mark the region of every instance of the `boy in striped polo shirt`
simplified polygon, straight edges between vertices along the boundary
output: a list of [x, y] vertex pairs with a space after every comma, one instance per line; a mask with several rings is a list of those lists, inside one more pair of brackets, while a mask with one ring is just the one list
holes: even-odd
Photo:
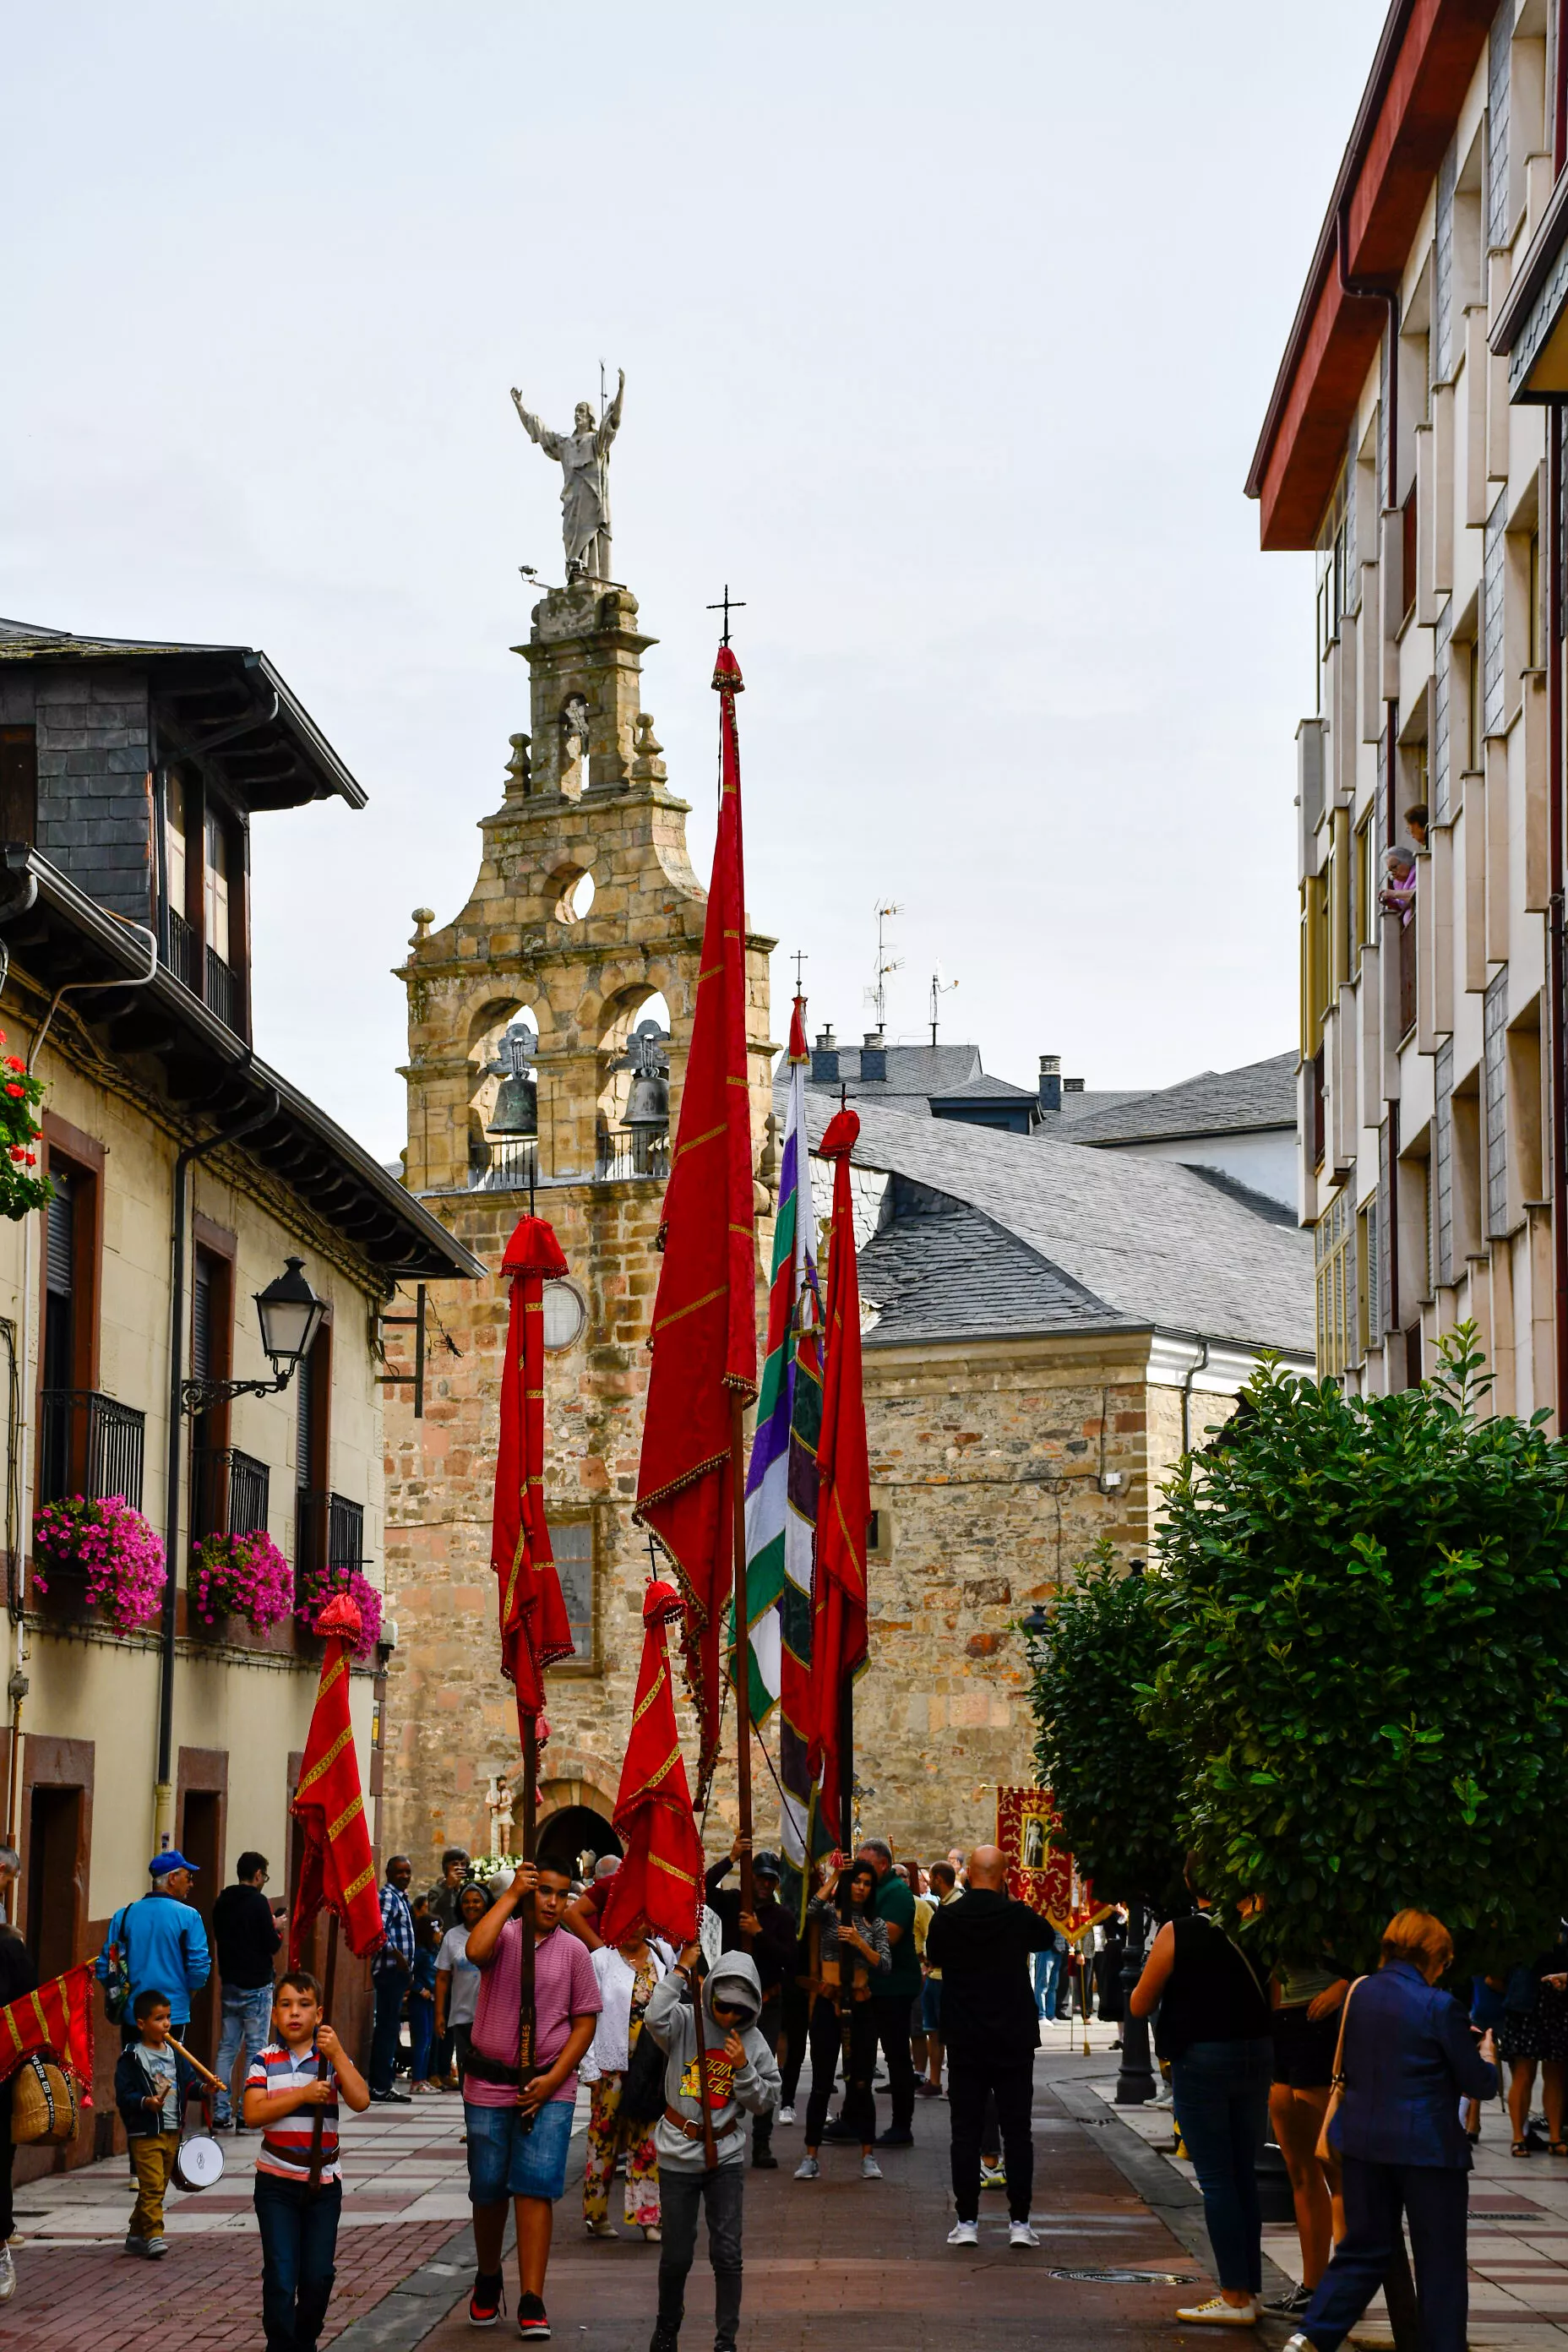
[[[321, 1987], [311, 1973], [294, 1970], [279, 1979], [272, 2014], [276, 2038], [255, 2056], [246, 2080], [242, 2110], [247, 2126], [264, 2132], [256, 2165], [254, 2199], [263, 2251], [263, 2320], [268, 2352], [314, 2352], [325, 2317], [334, 2278], [335, 2248], [342, 2194], [338, 2137], [339, 2095], [353, 2112], [363, 2112], [371, 2102], [368, 2088], [322, 2016]], [[319, 2187], [310, 2186], [310, 2158], [316, 2116], [322, 2120]]]

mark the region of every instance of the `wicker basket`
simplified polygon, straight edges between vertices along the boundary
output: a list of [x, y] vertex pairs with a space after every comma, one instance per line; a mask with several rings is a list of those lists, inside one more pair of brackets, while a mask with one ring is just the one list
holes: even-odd
[[16, 2145], [68, 2143], [76, 2137], [79, 2106], [75, 2080], [50, 2059], [35, 2056], [25, 2059], [14, 2081], [10, 2137]]

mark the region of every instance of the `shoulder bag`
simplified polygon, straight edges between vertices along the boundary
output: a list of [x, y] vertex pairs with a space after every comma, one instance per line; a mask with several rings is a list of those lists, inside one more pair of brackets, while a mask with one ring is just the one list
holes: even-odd
[[1330, 2131], [1343, 2098], [1345, 2081], [1343, 2067], [1344, 2038], [1350, 2006], [1356, 1987], [1363, 1979], [1356, 1979], [1347, 1993], [1342, 2011], [1330, 2095], [1315, 2149], [1317, 2159], [1323, 2164], [1338, 2163], [1338, 2156], [1330, 2140]]
[[104, 1993], [105, 2012], [110, 2024], [121, 2024], [127, 2015], [132, 1999], [132, 1981], [128, 1951], [128, 1913], [132, 1906], [127, 1905], [121, 1909], [110, 1923]]

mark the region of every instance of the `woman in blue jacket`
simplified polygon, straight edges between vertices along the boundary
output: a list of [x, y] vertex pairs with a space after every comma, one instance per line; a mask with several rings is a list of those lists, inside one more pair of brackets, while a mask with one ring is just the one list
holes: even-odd
[[1424, 2346], [1427, 2352], [1465, 2352], [1468, 2315], [1466, 2229], [1470, 2147], [1459, 2116], [1462, 2098], [1491, 2098], [1497, 2083], [1489, 2032], [1478, 2042], [1462, 2005], [1437, 1988], [1454, 1956], [1452, 1938], [1434, 1916], [1408, 1908], [1392, 1918], [1383, 1938], [1381, 1969], [1353, 1984], [1345, 2004], [1340, 2061], [1343, 2096], [1329, 2134], [1342, 2161], [1346, 2229], [1288, 2352], [1335, 2352], [1382, 2284], [1400, 2232], [1402, 2212], [1409, 2226]]

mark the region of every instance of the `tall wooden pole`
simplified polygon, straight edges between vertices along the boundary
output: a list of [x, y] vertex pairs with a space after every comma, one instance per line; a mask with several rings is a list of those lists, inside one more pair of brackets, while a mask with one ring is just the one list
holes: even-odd
[[752, 1731], [749, 1685], [750, 1647], [746, 1583], [744, 1409], [739, 1394], [732, 1392], [731, 1409], [731, 1465], [732, 1507], [734, 1670], [737, 1725], [737, 1804], [742, 1847], [740, 1860], [740, 1909], [746, 1915], [753, 1911], [752, 1839], [752, 1821], [750, 1742]]
[[[522, 2091], [536, 2070], [535, 2056], [536, 2022], [535, 1901], [531, 1890], [524, 1895], [517, 1909], [521, 1936], [520, 1960], [521, 2006], [519, 2070], [519, 2105]], [[536, 1717], [524, 1714], [521, 1722], [523, 1759], [521, 1859], [527, 1864], [534, 1863], [537, 1801], [538, 1735]], [[525, 2112], [521, 2126], [525, 2134], [532, 2129], [534, 2112]]]
[[846, 1678], [839, 1694], [839, 1748], [840, 1819], [837, 1826], [841, 1850], [847, 1858], [852, 1856], [854, 1845], [854, 1684], [852, 1678]]
[[[330, 1914], [322, 2009], [323, 2017], [330, 2023], [334, 1995], [341, 1920], [334, 1908]], [[309, 2188], [313, 2190], [320, 2189], [323, 2158], [324, 2110], [318, 2105], [313, 2114], [309, 2165]], [[318, 2079], [325, 2081], [330, 2068], [330, 2062], [325, 2053], [318, 2055]]]

